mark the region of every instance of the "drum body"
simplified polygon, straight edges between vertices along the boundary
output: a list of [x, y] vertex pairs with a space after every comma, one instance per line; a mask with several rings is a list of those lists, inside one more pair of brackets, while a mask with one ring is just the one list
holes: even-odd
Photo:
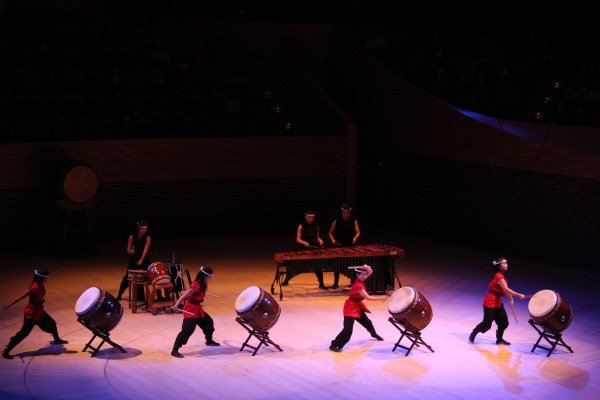
[[255, 286], [251, 286], [244, 290], [238, 297], [235, 304], [236, 312], [243, 322], [248, 323], [255, 331], [262, 332], [268, 331], [276, 323], [280, 316], [281, 310], [278, 304], [272, 296], [261, 288]]
[[160, 282], [162, 283], [166, 283], [170, 282], [171, 278], [167, 270], [167, 268], [163, 263], [159, 262], [155, 262], [150, 265], [147, 269], [147, 273], [148, 281], [153, 285], [154, 285]]
[[552, 290], [545, 289], [540, 291], [533, 295], [529, 302], [528, 307], [529, 313], [533, 321], [543, 326], [548, 330], [557, 333], [561, 332], [568, 328], [572, 320], [572, 308], [558, 293]]
[[396, 321], [403, 325], [410, 331], [421, 331], [429, 324], [432, 318], [432, 310], [431, 306], [423, 294], [410, 287], [402, 287], [393, 293], [388, 304], [388, 311]]
[[92, 328], [104, 333], [108, 333], [115, 328], [122, 318], [123, 310], [119, 302], [109, 293], [102, 289], [95, 287], [91, 287], [82, 293], [76, 303], [75, 309], [77, 317]]

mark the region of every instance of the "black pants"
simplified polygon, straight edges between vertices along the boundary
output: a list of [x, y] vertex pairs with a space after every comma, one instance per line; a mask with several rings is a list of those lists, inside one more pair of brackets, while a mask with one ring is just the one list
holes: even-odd
[[343, 328], [342, 330], [331, 343], [333, 345], [341, 349], [350, 339], [352, 335], [354, 322], [356, 321], [360, 324], [373, 336], [377, 335], [377, 334], [371, 320], [367, 316], [365, 312], [362, 309], [360, 318], [344, 316]]
[[181, 331], [177, 336], [175, 342], [173, 346], [174, 349], [179, 349], [183, 345], [187, 344], [188, 340], [194, 332], [196, 327], [197, 326], [201, 328], [205, 336], [207, 342], [212, 340], [212, 336], [215, 329], [213, 320], [208, 313], [204, 312], [204, 317], [194, 318], [184, 318]]
[[[320, 268], [314, 268], [314, 272], [317, 278], [320, 285], [324, 285], [323, 274], [322, 269]], [[340, 273], [338, 272], [334, 272], [334, 285], [338, 285], [339, 283], [339, 279]]]
[[483, 333], [488, 331], [491, 327], [493, 322], [495, 322], [497, 326], [497, 338], [502, 338], [504, 332], [509, 325], [508, 317], [503, 304], [501, 304], [500, 307], [494, 308], [490, 308], [483, 305], [484, 316], [483, 321], [477, 325], [473, 330], [478, 333]]
[[30, 334], [33, 329], [36, 325], [45, 332], [52, 334], [54, 340], [60, 339], [58, 333], [57, 329], [57, 325], [54, 319], [49, 315], [46, 312], [41, 319], [36, 321], [32, 319], [26, 318], [24, 319], [23, 324], [20, 330], [11, 338], [7, 347], [7, 351], [11, 350], [15, 347]]

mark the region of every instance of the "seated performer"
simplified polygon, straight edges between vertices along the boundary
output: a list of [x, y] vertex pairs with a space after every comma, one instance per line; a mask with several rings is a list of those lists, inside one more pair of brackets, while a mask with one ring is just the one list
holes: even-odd
[[184, 318], [181, 331], [177, 336], [172, 349], [171, 356], [179, 358], [183, 358], [183, 354], [179, 353], [179, 348], [187, 343], [189, 339], [195, 330], [196, 325], [200, 327], [204, 333], [207, 346], [220, 346], [220, 343], [214, 341], [212, 337], [215, 330], [213, 320], [210, 315], [203, 310], [202, 303], [204, 300], [208, 286], [208, 282], [212, 279], [213, 271], [211, 268], [202, 266], [188, 290], [182, 295], [172, 307], [173, 311], [179, 311], [178, 307], [182, 301], [187, 300], [183, 308]]
[[49, 272], [45, 269], [39, 268], [34, 270], [32, 282], [29, 286], [27, 291], [7, 305], [4, 306], [4, 310], [8, 310], [12, 305], [29, 296], [29, 301], [25, 308], [23, 325], [20, 330], [10, 340], [2, 354], [3, 358], [8, 359], [13, 359], [14, 357], [10, 355], [10, 351], [29, 335], [35, 325], [39, 326], [43, 331], [52, 334], [54, 340], [54, 344], [67, 344], [68, 342], [60, 338], [58, 333], [56, 321], [50, 315], [45, 312], [43, 304], [45, 300], [46, 289], [45, 286], [49, 276]]
[[359, 322], [371, 335], [371, 336], [379, 341], [385, 340], [378, 335], [371, 321], [366, 314], [370, 312], [364, 303], [362, 299], [373, 300], [380, 300], [385, 301], [386, 296], [370, 296], [366, 291], [364, 282], [373, 272], [371, 266], [365, 264], [362, 268], [355, 268], [356, 277], [349, 292], [349, 298], [345, 301], [343, 312], [344, 316], [343, 329], [331, 343], [329, 349], [334, 352], [339, 352], [350, 339], [353, 332], [353, 326], [355, 321]]

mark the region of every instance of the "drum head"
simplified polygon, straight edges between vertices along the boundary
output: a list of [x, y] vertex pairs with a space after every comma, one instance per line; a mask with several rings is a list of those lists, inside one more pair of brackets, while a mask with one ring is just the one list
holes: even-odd
[[161, 262], [155, 262], [151, 264], [150, 264], [147, 269], [148, 271], [152, 270], [153, 271], [166, 271], [166, 265]]
[[95, 306], [101, 295], [101, 289], [95, 287], [91, 287], [82, 293], [77, 301], [75, 306], [75, 310], [77, 315], [83, 315], [89, 311]]
[[541, 290], [532, 296], [529, 302], [528, 307], [529, 312], [532, 317], [542, 317], [550, 313], [556, 305], [558, 301], [557, 295], [554, 291], [550, 290]]
[[98, 178], [94, 170], [88, 166], [83, 164], [79, 164], [70, 167], [68, 170], [64, 171], [61, 186], [61, 190], [65, 198], [75, 203], [84, 203], [93, 199], [96, 194], [98, 187]]
[[393, 314], [402, 312], [413, 302], [416, 296], [416, 292], [413, 288], [409, 287], [402, 287], [393, 293], [388, 304], [388, 311]]
[[242, 313], [247, 311], [254, 306], [257, 302], [259, 298], [261, 293], [261, 289], [255, 286], [251, 286], [244, 290], [237, 298], [235, 304], [236, 311]]

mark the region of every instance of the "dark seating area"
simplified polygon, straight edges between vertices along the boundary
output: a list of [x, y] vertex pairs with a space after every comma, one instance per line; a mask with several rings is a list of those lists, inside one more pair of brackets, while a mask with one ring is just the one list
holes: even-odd
[[2, 17], [0, 28], [0, 52], [2, 56], [0, 80], [0, 141], [9, 142], [143, 138], [299, 135], [339, 135], [336, 118], [323, 112], [310, 101], [301, 84], [292, 84], [296, 79], [280, 56], [259, 57], [195, 23], [185, 23], [167, 18], [156, 24], [140, 24], [137, 19], [123, 21], [123, 15], [116, 15], [110, 7], [104, 8], [90, 20], [98, 5], [67, 11], [57, 8], [45, 8], [48, 18], [41, 18], [39, 8], [18, 9], [15, 1]]
[[597, 32], [585, 23], [584, 10], [570, 16], [558, 8], [548, 15], [526, 7], [523, 16], [530, 19], [516, 23], [505, 15], [464, 15], [464, 25], [449, 16], [435, 24], [420, 26], [382, 24], [351, 31], [349, 35], [362, 44], [374, 55], [415, 85], [449, 103], [488, 116], [515, 121], [549, 123], [579, 126], [600, 126], [600, 44], [597, 40]]

